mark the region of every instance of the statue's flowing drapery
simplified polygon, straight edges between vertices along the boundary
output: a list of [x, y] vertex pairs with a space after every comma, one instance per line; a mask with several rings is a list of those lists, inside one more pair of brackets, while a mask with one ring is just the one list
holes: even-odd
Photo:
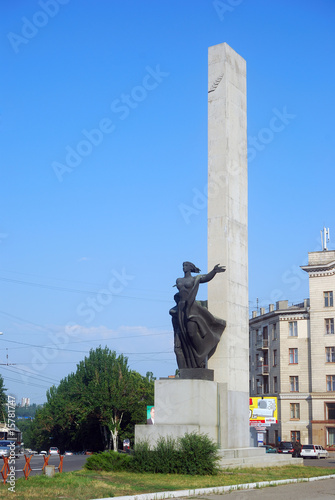
[[226, 325], [224, 320], [214, 317], [207, 309], [196, 302], [196, 297], [200, 283], [201, 275], [194, 278], [193, 287], [189, 289], [188, 299], [181, 301], [178, 293], [175, 295], [176, 307], [170, 310], [174, 329], [175, 339], [175, 352], [179, 369], [184, 368], [207, 368], [207, 359], [213, 355]]

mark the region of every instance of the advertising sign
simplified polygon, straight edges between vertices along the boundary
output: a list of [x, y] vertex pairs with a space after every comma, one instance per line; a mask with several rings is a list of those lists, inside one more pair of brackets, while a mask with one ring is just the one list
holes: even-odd
[[277, 416], [277, 397], [253, 397], [249, 399], [249, 415], [250, 425], [256, 426], [258, 424], [268, 427], [272, 424], [278, 423]]
[[154, 406], [147, 406], [147, 424], [152, 425], [154, 424], [155, 410]]

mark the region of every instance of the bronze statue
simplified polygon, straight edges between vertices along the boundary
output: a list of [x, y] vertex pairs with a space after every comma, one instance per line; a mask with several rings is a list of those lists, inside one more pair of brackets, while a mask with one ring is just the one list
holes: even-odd
[[218, 264], [209, 273], [204, 275], [192, 276], [192, 273], [200, 273], [200, 269], [190, 262], [183, 262], [184, 277], [176, 280], [176, 286], [179, 291], [174, 297], [177, 305], [168, 312], [172, 317], [172, 321], [174, 332], [175, 352], [179, 369], [190, 368], [207, 368], [207, 361], [214, 353], [226, 325], [225, 321], [215, 317], [204, 307], [199, 304], [196, 300], [196, 296], [200, 283], [206, 283], [213, 279], [216, 274], [221, 272], [225, 272], [225, 267]]

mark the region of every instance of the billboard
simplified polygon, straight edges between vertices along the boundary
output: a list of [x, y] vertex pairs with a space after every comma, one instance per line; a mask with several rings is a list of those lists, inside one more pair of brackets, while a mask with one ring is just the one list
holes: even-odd
[[150, 405], [151, 406], [147, 406], [147, 424], [152, 425], [154, 424], [155, 410], [154, 406]]
[[257, 427], [261, 425], [265, 426], [269, 426], [272, 424], [278, 423], [277, 416], [277, 397], [250, 397], [249, 400], [249, 418], [251, 426], [257, 426]]

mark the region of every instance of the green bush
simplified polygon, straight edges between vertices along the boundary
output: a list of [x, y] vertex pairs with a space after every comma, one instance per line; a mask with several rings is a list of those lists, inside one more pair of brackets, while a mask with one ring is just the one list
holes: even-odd
[[184, 436], [176, 440], [170, 437], [159, 439], [155, 448], [151, 450], [149, 444], [145, 441], [137, 444], [135, 449], [134, 460], [131, 465], [133, 469], [139, 472], [172, 473], [198, 475], [209, 475], [216, 474], [218, 470], [218, 462], [219, 458], [216, 444], [211, 441], [207, 435], [192, 433]]
[[218, 469], [218, 462], [219, 458], [216, 444], [211, 441], [207, 435], [192, 433], [184, 436], [176, 440], [171, 437], [159, 438], [155, 447], [152, 450], [148, 441], [142, 441], [136, 444], [135, 451], [133, 456], [112, 452], [105, 452], [91, 456], [87, 460], [85, 467], [90, 470], [118, 471], [123, 470], [138, 472], [162, 473], [167, 474], [176, 473], [194, 475], [212, 475], [217, 473]]
[[179, 450], [182, 457], [182, 469], [180, 472], [184, 474], [212, 475], [218, 472], [218, 462], [219, 458], [217, 445], [209, 439], [207, 435], [191, 433], [179, 439]]
[[156, 472], [165, 473], [165, 474], [174, 473], [178, 473], [180, 468], [180, 455], [178, 449], [178, 442], [174, 438], [167, 436], [166, 438], [160, 437], [154, 449], [151, 453], [154, 457]]
[[135, 452], [133, 457], [133, 461], [131, 465], [133, 470], [137, 472], [156, 472], [155, 467], [155, 461], [154, 452], [150, 448], [149, 442], [144, 440], [136, 444], [135, 448]]
[[85, 464], [85, 468], [89, 470], [119, 471], [124, 470], [128, 470], [131, 468], [131, 464], [133, 457], [127, 454], [117, 453], [113, 451], [106, 451], [101, 453], [92, 455], [88, 457]]

